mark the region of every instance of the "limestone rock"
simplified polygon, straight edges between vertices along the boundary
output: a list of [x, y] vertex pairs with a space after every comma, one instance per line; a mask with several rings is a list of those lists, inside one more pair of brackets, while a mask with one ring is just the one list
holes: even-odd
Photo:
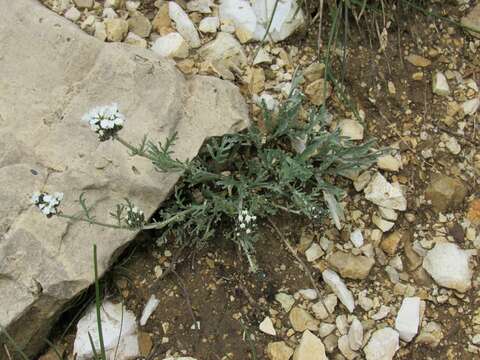
[[113, 42], [121, 42], [126, 37], [129, 28], [128, 23], [126, 20], [119, 18], [111, 18], [104, 21], [106, 33], [106, 40]]
[[471, 35], [475, 37], [480, 38], [480, 4], [477, 4], [468, 14], [461, 19], [461, 23], [462, 25], [476, 30], [477, 31], [469, 31]]
[[[248, 121], [248, 109], [238, 89], [229, 83], [211, 77], [197, 76], [187, 81], [173, 65], [147, 50], [119, 43], [103, 43], [81, 31], [76, 25], [52, 12], [35, 0], [6, 1], [0, 12], [0, 47], [2, 51], [0, 86], [0, 200], [4, 205], [0, 210], [0, 323], [31, 358], [45, 345], [43, 340], [65, 305], [92, 284], [92, 244], [97, 241], [99, 273], [103, 274], [130, 241], [135, 237], [136, 233], [96, 227], [81, 223], [70, 224], [59, 218], [47, 219], [29, 203], [30, 194], [37, 190], [65, 192], [62, 209], [66, 213], [76, 213], [79, 209], [76, 200], [85, 191], [89, 204], [96, 204], [92, 214], [102, 221], [110, 221], [108, 214], [123, 197], [129, 197], [149, 217], [168, 196], [181, 174], [177, 173], [162, 174], [154, 170], [149, 161], [133, 157], [117, 142], [98, 142], [97, 138], [80, 119], [91, 107], [117, 102], [127, 119], [121, 135], [133, 143], [139, 143], [146, 133], [153, 140], [162, 141], [175, 130], [180, 135], [174, 151], [179, 159], [194, 158], [207, 137], [222, 135], [227, 132], [243, 129]], [[108, 164], [100, 169], [95, 166], [101, 157], [109, 159]], [[4, 357], [3, 346], [0, 350], [0, 359]], [[132, 172], [133, 164], [139, 172]]]
[[406, 60], [412, 64], [413, 65], [419, 67], [427, 67], [432, 64], [430, 60], [418, 55], [414, 54], [411, 54], [406, 57]]
[[402, 168], [402, 164], [401, 159], [399, 156], [395, 156], [388, 154], [386, 155], [380, 156], [377, 160], [377, 165], [380, 169], [393, 172], [397, 172]]
[[313, 334], [307, 329], [303, 334], [299, 344], [295, 350], [293, 357], [293, 360], [329, 360], [325, 353], [325, 346], [319, 338]]
[[[139, 356], [139, 348], [137, 328], [135, 314], [123, 308], [123, 304], [114, 304], [108, 301], [102, 303], [101, 309], [102, 329], [104, 344], [108, 359], [113, 358], [116, 353], [118, 359], [133, 360]], [[95, 349], [100, 349], [99, 335], [97, 325], [96, 307], [93, 303], [85, 314], [79, 321], [77, 325], [77, 332], [74, 344], [74, 348], [73, 352], [78, 360], [85, 360], [93, 358], [94, 353], [90, 343], [89, 334], [92, 338]]]
[[141, 317], [139, 323], [141, 326], [145, 326], [148, 320], [152, 314], [156, 309], [158, 306], [160, 302], [154, 295], [151, 295], [151, 296], [145, 305], [144, 309], [143, 309]]
[[170, 31], [172, 24], [172, 22], [169, 15], [169, 7], [168, 3], [164, 3], [159, 9], [156, 15], [152, 21], [152, 29], [156, 32], [161, 35], [166, 35], [167, 32], [171, 32]]
[[215, 6], [214, 5], [214, 1], [212, 0], [192, 0], [187, 3], [187, 9], [191, 12], [198, 12], [204, 14], [208, 14], [212, 13], [211, 7]]
[[361, 123], [356, 120], [352, 119], [345, 119], [341, 121], [340, 122], [338, 126], [340, 130], [341, 135], [347, 137], [352, 140], [362, 140], [364, 136], [364, 129]]
[[202, 58], [211, 62], [215, 62], [219, 61], [225, 64], [225, 66], [229, 68], [233, 66], [239, 68], [244, 67], [247, 63], [247, 59], [242, 46], [231, 34], [223, 32], [217, 34], [217, 38], [202, 47], [197, 51]]
[[355, 317], [354, 317], [348, 332], [348, 339], [350, 348], [355, 351], [360, 350], [363, 345], [363, 326], [361, 322]]
[[273, 336], [276, 336], [276, 331], [274, 327], [273, 323], [270, 317], [265, 317], [263, 321], [260, 323], [259, 327], [260, 331]]
[[442, 96], [447, 96], [450, 94], [450, 90], [447, 79], [446, 78], [444, 74], [440, 72], [438, 72], [433, 75], [432, 85], [432, 89], [433, 93]]
[[192, 48], [197, 48], [201, 46], [201, 42], [197, 31], [194, 25], [188, 16], [180, 6], [176, 3], [172, 1], [168, 1], [169, 9], [169, 16], [175, 23], [177, 31], [187, 42]]
[[391, 256], [395, 255], [396, 252], [401, 243], [406, 241], [407, 240], [406, 236], [408, 236], [408, 233], [401, 231], [395, 231], [387, 236], [381, 241], [380, 246], [382, 250], [386, 253]]
[[307, 261], [312, 262], [316, 261], [324, 255], [324, 252], [319, 244], [315, 243], [314, 243], [305, 251], [305, 255], [307, 259]]
[[85, 9], [90, 9], [92, 8], [94, 4], [94, 0], [73, 0], [74, 4], [79, 8], [82, 9], [87, 8]]
[[128, 21], [129, 30], [135, 34], [143, 38], [145, 38], [149, 36], [151, 32], [152, 28], [152, 25], [148, 19], [142, 13], [138, 12], [135, 12], [130, 14]]
[[347, 335], [342, 335], [338, 340], [338, 347], [340, 351], [345, 358], [349, 360], [352, 360], [356, 358], [358, 354], [353, 351], [350, 347], [349, 340]]
[[325, 65], [323, 63], [315, 62], [311, 64], [301, 73], [308, 82], [313, 82], [320, 79], [324, 76], [325, 69]]
[[299, 307], [295, 307], [290, 311], [289, 318], [292, 326], [295, 331], [302, 332], [306, 330], [316, 331], [318, 329], [319, 321], [312, 317], [310, 313], [303, 309]]
[[319, 106], [325, 103], [325, 102], [330, 96], [332, 91], [330, 84], [326, 80], [322, 79], [318, 79], [306, 86], [305, 90], [305, 94], [307, 97], [314, 105]]
[[66, 11], [64, 15], [65, 17], [66, 18], [74, 22], [78, 21], [80, 19], [81, 15], [80, 11], [75, 7], [72, 7]]
[[133, 46], [137, 46], [143, 48], [147, 48], [147, 41], [141, 37], [131, 32], [130, 31], [124, 41], [125, 43]]
[[367, 278], [369, 273], [375, 262], [374, 259], [361, 255], [355, 255], [348, 253], [337, 251], [331, 255], [327, 260], [329, 264], [345, 278], [362, 280]]
[[365, 196], [366, 199], [377, 205], [390, 209], [405, 211], [407, 207], [407, 202], [401, 189], [399, 184], [395, 183], [391, 184], [380, 173], [376, 173], [373, 177], [371, 181], [368, 185], [364, 190]]
[[254, 33], [257, 25], [257, 18], [248, 0], [222, 0], [219, 7], [219, 17], [222, 22], [232, 22], [236, 30], [241, 29], [248, 32], [252, 34]]
[[418, 329], [420, 321], [420, 298], [416, 297], [408, 297], [403, 299], [402, 304], [396, 318], [395, 323], [395, 329], [400, 333], [400, 337], [403, 341], [410, 342], [413, 338], [418, 333]]
[[365, 346], [364, 351], [367, 360], [392, 360], [396, 352], [399, 348], [399, 335], [396, 331], [389, 327], [385, 327], [385, 328], [375, 331], [372, 335], [367, 345]]
[[281, 341], [277, 342], [273, 342], [268, 344], [267, 347], [267, 355], [270, 360], [289, 360], [293, 354], [294, 352], [285, 342]]
[[333, 271], [329, 269], [327, 269], [322, 272], [322, 277], [325, 282], [332, 290], [338, 298], [345, 306], [351, 314], [355, 308], [355, 304], [353, 295], [350, 291], [346, 286], [342, 279], [338, 275], [338, 274]]
[[280, 303], [283, 309], [288, 313], [294, 304], [295, 303], [295, 299], [291, 295], [284, 293], [277, 293], [275, 296], [275, 300]]
[[431, 202], [434, 209], [439, 212], [444, 212], [449, 210], [453, 210], [459, 207], [462, 203], [467, 194], [467, 189], [463, 182], [455, 178], [449, 177], [445, 175], [439, 175], [433, 179], [427, 188], [425, 194], [425, 198]]
[[219, 18], [217, 17], [205, 17], [200, 21], [199, 28], [200, 31], [206, 33], [216, 33], [218, 28], [220, 25]]
[[433, 348], [437, 347], [442, 340], [444, 336], [441, 325], [435, 322], [431, 321], [424, 326], [415, 341], [415, 343], [422, 344], [429, 346]]
[[253, 37], [256, 40], [260, 41], [265, 37], [267, 25], [272, 18], [272, 24], [269, 30], [268, 38], [270, 38], [275, 42], [284, 40], [292, 34], [305, 23], [305, 16], [302, 9], [295, 0], [285, 0], [278, 3], [275, 13], [274, 11], [276, 0], [257, 0], [253, 2], [253, 10], [256, 16], [257, 22]]
[[476, 98], [469, 100], [465, 101], [462, 105], [463, 113], [466, 115], [473, 115], [477, 112], [480, 107], [480, 98]]
[[188, 56], [189, 52], [188, 44], [180, 34], [175, 32], [173, 32], [163, 36], [157, 38], [153, 44], [151, 50], [162, 57], [167, 57], [183, 59]]
[[423, 261], [423, 268], [430, 274], [437, 284], [444, 287], [456, 290], [460, 292], [465, 292], [471, 288], [472, 269], [469, 264], [470, 254], [466, 251], [459, 248], [456, 244], [450, 243], [437, 243], [433, 249], [429, 250]]

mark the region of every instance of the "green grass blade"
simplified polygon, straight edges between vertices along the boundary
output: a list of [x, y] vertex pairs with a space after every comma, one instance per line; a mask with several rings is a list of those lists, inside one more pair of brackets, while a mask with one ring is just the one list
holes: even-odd
[[97, 251], [95, 243], [93, 247], [94, 259], [94, 265], [95, 287], [95, 302], [97, 321], [98, 334], [100, 346], [100, 355], [102, 360], [106, 360], [106, 355], [103, 336], [101, 316], [101, 306], [100, 289], [100, 285], [98, 275]]

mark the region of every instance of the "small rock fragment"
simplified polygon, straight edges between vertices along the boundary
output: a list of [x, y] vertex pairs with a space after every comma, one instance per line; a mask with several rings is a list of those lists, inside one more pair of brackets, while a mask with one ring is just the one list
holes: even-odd
[[438, 72], [433, 75], [432, 85], [432, 89], [433, 93], [442, 96], [447, 96], [450, 94], [450, 90], [447, 79], [446, 78], [444, 74], [440, 72]]
[[267, 347], [267, 356], [268, 356], [270, 360], [289, 360], [293, 354], [294, 351], [284, 342], [282, 341], [278, 341], [280, 342], [273, 342], [268, 344]]
[[480, 98], [476, 98], [469, 100], [465, 101], [462, 105], [463, 113], [466, 115], [474, 115], [478, 110], [480, 106]]
[[139, 322], [141, 326], [145, 326], [145, 325], [153, 312], [155, 311], [158, 306], [160, 302], [154, 295], [151, 295], [144, 308]]
[[371, 172], [367, 171], [365, 171], [356, 178], [358, 179], [355, 179], [353, 185], [354, 183], [355, 190], [358, 192], [362, 191], [369, 183], [371, 180], [372, 176]]
[[377, 160], [377, 165], [380, 169], [393, 172], [397, 172], [401, 169], [402, 165], [401, 159], [392, 155], [388, 154], [389, 155], [384, 155], [379, 157]]
[[199, 26], [199, 30], [204, 33], [216, 33], [219, 26], [220, 26], [220, 22], [218, 17], [204, 17], [200, 22]]
[[340, 130], [341, 135], [346, 137], [350, 139], [351, 140], [362, 140], [364, 136], [364, 129], [362, 125], [357, 120], [351, 119], [343, 119], [345, 120], [341, 120], [338, 126]]
[[322, 272], [322, 277], [325, 282], [332, 290], [349, 311], [350, 313], [354, 311], [355, 305], [354, 297], [343, 281], [338, 275], [338, 274], [333, 271], [329, 269], [327, 269]]
[[277, 293], [275, 296], [275, 300], [280, 303], [283, 309], [288, 313], [291, 309], [295, 302], [295, 301], [294, 297], [288, 294], [284, 293]]
[[106, 40], [113, 42], [121, 42], [126, 36], [128, 32], [128, 24], [126, 20], [119, 18], [112, 19], [107, 19], [104, 21], [106, 33]]
[[424, 344], [433, 348], [437, 347], [443, 338], [444, 337], [441, 326], [438, 323], [431, 321], [424, 326], [419, 334], [416, 339], [415, 342], [419, 344]]
[[131, 45], [140, 47], [145, 48], [147, 47], [147, 43], [145, 39], [131, 32], [130, 31], [124, 41], [126, 43]]
[[80, 19], [81, 15], [80, 11], [75, 7], [72, 7], [66, 11], [64, 15], [66, 18], [74, 22], [78, 21]]
[[177, 32], [183, 37], [192, 48], [197, 48], [201, 46], [201, 42], [197, 31], [194, 25], [188, 16], [182, 8], [176, 3], [172, 1], [168, 1], [169, 9], [169, 15], [171, 19], [175, 22]]
[[324, 252], [318, 243], [313, 243], [305, 252], [305, 254], [307, 261], [312, 262], [313, 262], [317, 260], [324, 255]]
[[383, 239], [380, 244], [381, 249], [386, 253], [391, 256], [395, 255], [399, 246], [402, 242], [402, 240], [406, 233], [405, 233], [401, 231], [395, 231]]
[[363, 326], [361, 322], [355, 317], [354, 317], [348, 332], [348, 339], [350, 348], [355, 351], [360, 350], [363, 344]]
[[420, 298], [416, 297], [407, 297], [403, 299], [403, 300], [395, 321], [395, 329], [400, 333], [400, 337], [403, 341], [410, 342], [415, 336], [418, 332], [418, 329], [420, 321]]
[[454, 289], [460, 292], [465, 292], [471, 288], [472, 269], [470, 267], [469, 261], [471, 254], [468, 252], [459, 248], [456, 244], [448, 243], [437, 243], [433, 249], [429, 250], [423, 261], [423, 267], [439, 285], [447, 288]]
[[349, 360], [352, 360], [357, 357], [358, 354], [353, 351], [350, 347], [349, 339], [347, 335], [342, 335], [338, 340], [338, 344], [337, 344], [340, 351], [345, 358]]
[[390, 312], [390, 307], [383, 305], [381, 305], [379, 310], [375, 314], [371, 316], [372, 319], [376, 321], [384, 319], [386, 317], [387, 317]]
[[386, 208], [396, 210], [405, 211], [407, 207], [407, 202], [404, 196], [399, 184], [395, 183], [391, 184], [380, 173], [376, 173], [371, 181], [368, 185], [364, 190], [365, 194], [365, 198], [375, 204]]
[[139, 12], [135, 12], [130, 14], [128, 21], [129, 30], [133, 33], [143, 38], [145, 38], [149, 36], [151, 32], [152, 28], [152, 26], [149, 20], [143, 14]]
[[392, 360], [396, 352], [399, 348], [399, 335], [396, 331], [389, 327], [385, 327], [385, 328], [375, 331], [372, 335], [368, 343], [364, 349], [366, 360]]
[[[305, 94], [312, 103], [317, 106], [324, 104], [325, 100], [328, 99], [331, 94], [331, 86], [326, 80], [322, 79], [318, 79], [308, 85], [305, 89]], [[362, 130], [363, 132], [363, 127]]]
[[425, 194], [425, 198], [431, 201], [433, 208], [437, 211], [442, 213], [448, 210], [453, 210], [459, 207], [462, 203], [467, 194], [467, 189], [463, 182], [455, 178], [449, 177], [445, 175], [439, 175], [433, 179], [427, 188]]
[[276, 336], [276, 331], [273, 325], [273, 323], [270, 317], [265, 317], [265, 319], [260, 323], [259, 327], [260, 331], [261, 331], [269, 335]]
[[94, 0], [75, 0], [73, 1], [76, 6], [77, 7], [81, 9], [89, 9], [93, 8], [94, 2]]
[[387, 232], [391, 230], [395, 224], [394, 222], [391, 222], [384, 219], [376, 215], [373, 215], [372, 218], [372, 222], [383, 232]]
[[413, 65], [419, 67], [427, 67], [432, 64], [430, 60], [418, 55], [412, 54], [411, 54], [405, 58], [405, 59]]
[[355, 229], [350, 235], [350, 240], [355, 247], [358, 248], [362, 247], [364, 243], [364, 240], [361, 229]]
[[307, 81], [311, 83], [322, 78], [324, 74], [325, 69], [325, 65], [323, 63], [315, 62], [311, 64], [303, 71], [303, 74], [302, 74]]
[[330, 265], [337, 271], [339, 272], [342, 277], [346, 278], [362, 280], [367, 278], [369, 273], [375, 262], [374, 259], [361, 255], [356, 256], [350, 253], [340, 252], [342, 251], [338, 251], [329, 256], [327, 260]]
[[461, 24], [466, 27], [469, 28], [476, 30], [476, 31], [467, 30], [471, 35], [475, 37], [480, 38], [480, 4], [477, 4], [468, 14], [461, 19]]
[[188, 45], [181, 35], [179, 33], [173, 32], [161, 37], [157, 38], [153, 44], [151, 49], [160, 56], [165, 57], [178, 58], [183, 59], [187, 57], [189, 53]]
[[319, 321], [314, 318], [305, 310], [299, 307], [294, 307], [290, 312], [289, 319], [294, 330], [298, 332], [302, 332], [306, 330], [316, 331], [318, 329]]
[[303, 334], [299, 344], [295, 350], [293, 357], [293, 360], [328, 360], [328, 359], [325, 353], [325, 346], [319, 338], [313, 334], [307, 329]]

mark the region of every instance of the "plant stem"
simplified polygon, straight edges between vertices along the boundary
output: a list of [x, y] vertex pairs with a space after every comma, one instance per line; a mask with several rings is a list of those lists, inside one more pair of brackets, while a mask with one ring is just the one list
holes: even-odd
[[180, 218], [194, 211], [194, 210], [195, 209], [191, 208], [180, 212], [173, 216], [168, 219], [161, 222], [148, 224], [144, 225], [141, 229], [143, 230], [156, 229], [160, 229], [166, 226], [171, 223], [176, 221]]
[[97, 322], [98, 334], [100, 346], [100, 355], [102, 360], [106, 360], [106, 356], [103, 336], [101, 316], [101, 310], [100, 289], [100, 285], [98, 277], [97, 249], [96, 244], [93, 245], [94, 266], [95, 288], [95, 300], [96, 310]]
[[60, 213], [59, 212], [56, 216], [72, 220], [86, 222], [91, 224], [100, 226], [105, 227], [117, 229], [123, 229], [128, 230], [129, 228], [125, 226], [110, 224], [97, 221], [81, 217], [74, 216], [72, 215], [68, 215]]

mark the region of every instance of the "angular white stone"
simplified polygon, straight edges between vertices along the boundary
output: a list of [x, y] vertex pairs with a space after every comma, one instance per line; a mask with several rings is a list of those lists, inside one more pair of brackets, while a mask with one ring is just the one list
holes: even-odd
[[187, 57], [189, 53], [188, 44], [180, 34], [176, 32], [172, 32], [164, 36], [162, 36], [156, 39], [151, 48], [155, 53], [163, 57], [180, 58], [182, 59]]
[[327, 269], [322, 272], [322, 277], [326, 284], [329, 285], [332, 290], [336, 295], [341, 302], [343, 303], [350, 313], [352, 313], [355, 307], [355, 303], [354, 298], [352, 294], [338, 274], [333, 271], [329, 269]]
[[347, 137], [352, 140], [362, 140], [364, 136], [364, 129], [360, 122], [356, 120], [352, 119], [345, 119], [341, 121], [340, 122], [338, 126], [340, 130], [341, 135]]
[[229, 21], [233, 22], [235, 29], [242, 29], [247, 31], [253, 34], [256, 28], [257, 24], [257, 18], [251, 6], [249, 1], [245, 0], [222, 0], [219, 9], [219, 16], [221, 21], [224, 22]]
[[388, 220], [392, 221], [396, 221], [398, 217], [398, 215], [394, 210], [379, 206], [379, 212], [382, 218]]
[[324, 255], [324, 252], [321, 247], [317, 243], [313, 243], [309, 248], [309, 249], [306, 250], [305, 255], [307, 259], [307, 261], [312, 262], [316, 261], [317, 260]]
[[369, 183], [371, 181], [372, 175], [370, 171], [365, 171], [356, 178], [353, 183], [356, 191], [359, 192], [363, 190]]
[[476, 98], [469, 100], [465, 101], [462, 105], [463, 111], [465, 115], [472, 115], [476, 113], [480, 106], [480, 98]]
[[317, 299], [318, 295], [316, 290], [314, 289], [302, 289], [297, 292], [305, 299], [308, 300], [313, 300]]
[[456, 290], [460, 292], [465, 292], [471, 288], [472, 270], [470, 266], [469, 261], [471, 254], [468, 252], [459, 248], [456, 244], [450, 243], [437, 243], [433, 249], [428, 251], [423, 261], [423, 268], [430, 274], [437, 284], [444, 287]]
[[220, 22], [218, 17], [205, 17], [200, 21], [199, 28], [200, 31], [206, 33], [216, 33], [220, 25]]
[[276, 336], [276, 331], [273, 325], [273, 323], [270, 317], [265, 317], [265, 319], [260, 323], [259, 327], [260, 331], [273, 336]]
[[288, 313], [294, 304], [295, 302], [295, 300], [293, 296], [285, 293], [277, 293], [275, 296], [275, 300], [280, 303], [283, 309]]
[[355, 351], [360, 350], [363, 344], [363, 326], [361, 322], [355, 317], [352, 322], [348, 332], [348, 336], [349, 344], [350, 348]]
[[325, 353], [325, 348], [323, 343], [318, 337], [313, 334], [308, 330], [305, 330], [303, 334], [299, 344], [297, 347], [293, 356], [293, 360], [329, 360]]
[[403, 300], [395, 321], [395, 329], [400, 333], [400, 338], [404, 341], [409, 342], [417, 335], [420, 321], [420, 306], [421, 302], [419, 297], [407, 297], [403, 299]]
[[145, 306], [143, 311], [139, 322], [141, 326], [144, 326], [147, 322], [152, 313], [155, 311], [160, 302], [154, 295], [151, 295]]
[[[123, 304], [114, 304], [108, 301], [102, 304], [101, 309], [102, 330], [104, 343], [107, 354], [107, 359], [113, 359], [116, 350], [118, 359], [135, 359], [139, 354], [138, 338], [136, 320], [134, 313], [123, 308]], [[94, 304], [87, 311], [85, 315], [80, 319], [77, 325], [77, 332], [74, 344], [74, 354], [76, 354], [78, 360], [85, 360], [93, 358], [93, 353], [88, 334], [90, 334], [96, 349], [100, 349], [97, 324], [96, 309]], [[121, 335], [119, 340], [119, 333]]]
[[220, 32], [217, 35], [216, 39], [201, 47], [198, 52], [203, 59], [211, 62], [215, 62], [217, 61], [224, 62], [228, 68], [230, 64], [236, 67], [241, 68], [247, 64], [247, 59], [243, 47], [230, 33]]
[[380, 173], [376, 173], [371, 181], [368, 185], [364, 190], [365, 196], [366, 199], [377, 205], [390, 209], [405, 211], [407, 207], [407, 202], [401, 189], [398, 183], [390, 184]]
[[433, 75], [432, 86], [433, 93], [442, 96], [447, 96], [450, 94], [450, 90], [447, 79], [446, 78], [444, 74], [440, 72], [438, 72]]
[[389, 327], [385, 327], [385, 328], [375, 331], [372, 335], [367, 345], [365, 346], [364, 351], [367, 360], [392, 360], [396, 352], [399, 348], [399, 335], [396, 331]]
[[64, 15], [66, 18], [74, 22], [80, 19], [81, 15], [80, 11], [75, 7], [72, 7], [66, 11]]
[[388, 315], [390, 312], [390, 307], [382, 304], [379, 310], [375, 314], [371, 316], [372, 319], [376, 321], [381, 320], [388, 316]]
[[377, 165], [380, 169], [393, 172], [397, 172], [402, 168], [402, 164], [400, 156], [393, 156], [389, 154], [381, 156], [377, 159]]
[[183, 9], [176, 3], [172, 1], [168, 1], [169, 9], [169, 16], [175, 23], [177, 30], [192, 48], [197, 48], [201, 46], [201, 42], [197, 31], [193, 23]]
[[211, 8], [214, 4], [213, 0], [192, 0], [187, 2], [187, 9], [191, 12], [199, 12], [204, 14], [208, 14], [212, 13], [212, 12]]
[[372, 220], [372, 222], [383, 232], [387, 232], [392, 229], [395, 224], [394, 222], [391, 222], [384, 219], [376, 215], [373, 215]]
[[253, 36], [254, 39], [259, 41], [263, 39], [265, 35], [267, 26], [273, 15], [273, 19], [269, 31], [269, 37], [275, 42], [281, 41], [285, 39], [293, 33], [305, 22], [305, 17], [302, 8], [298, 6], [297, 0], [288, 0], [278, 1], [277, 7], [274, 14], [273, 12], [277, 0], [255, 0], [253, 3], [253, 10], [256, 16], [256, 27]]
[[362, 234], [361, 229], [355, 229], [350, 235], [350, 240], [353, 244], [354, 246], [358, 248], [362, 247], [364, 243], [364, 239]]
[[340, 351], [345, 358], [349, 360], [352, 360], [356, 358], [358, 354], [353, 351], [350, 347], [350, 345], [349, 340], [347, 335], [342, 335], [338, 340], [338, 347]]

